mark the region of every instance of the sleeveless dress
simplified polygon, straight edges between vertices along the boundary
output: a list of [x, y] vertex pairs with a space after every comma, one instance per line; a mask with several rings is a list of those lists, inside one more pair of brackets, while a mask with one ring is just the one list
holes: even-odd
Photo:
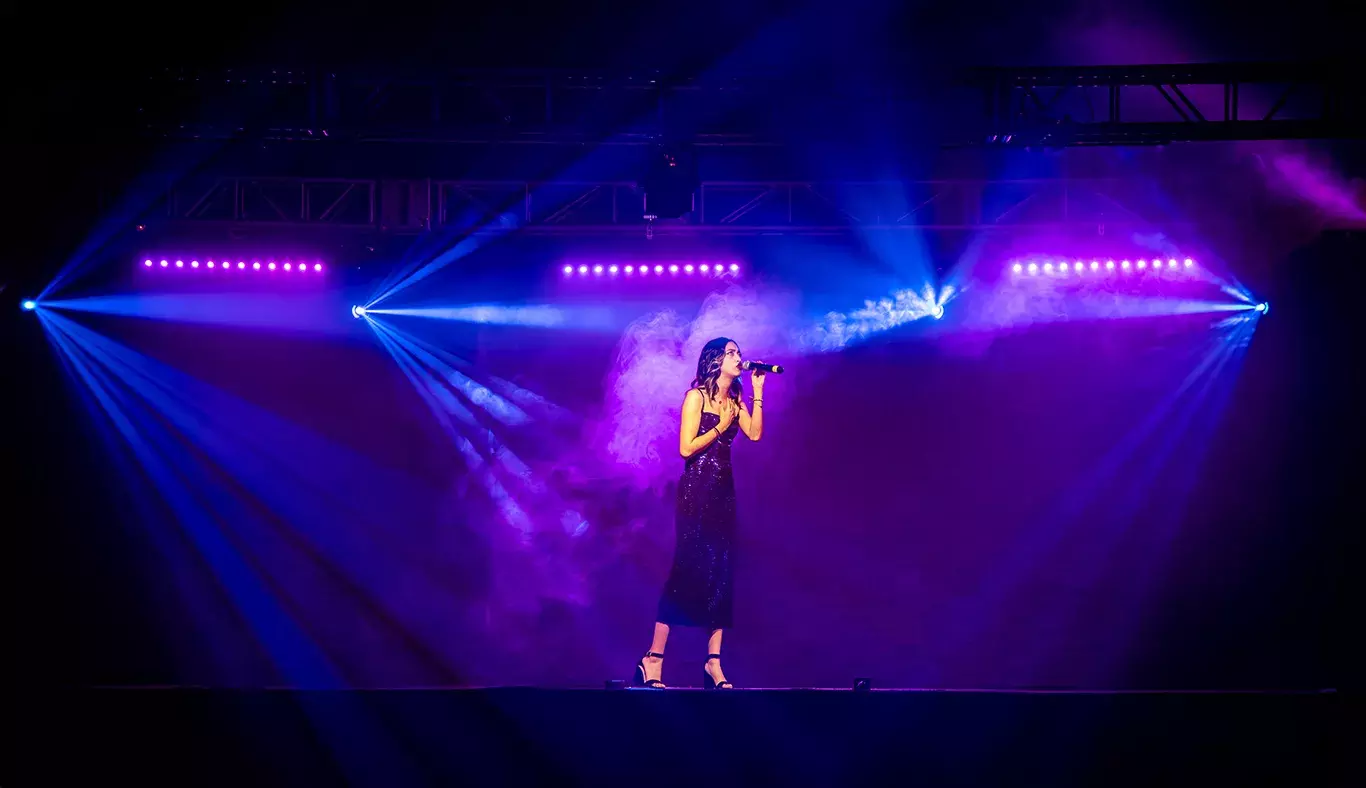
[[[701, 451], [686, 459], [682, 476], [677, 489], [676, 520], [676, 544], [673, 565], [660, 598], [657, 620], [671, 626], [696, 626], [711, 629], [726, 629], [731, 627], [733, 598], [732, 564], [736, 527], [736, 503], [731, 461], [731, 446], [740, 430], [737, 418], [724, 433]], [[718, 426], [721, 416], [703, 411], [698, 431], [699, 436]]]

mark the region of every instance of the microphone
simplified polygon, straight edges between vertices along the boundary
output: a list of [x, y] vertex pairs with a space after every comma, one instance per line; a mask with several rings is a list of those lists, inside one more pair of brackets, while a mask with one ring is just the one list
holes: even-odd
[[781, 374], [785, 371], [781, 365], [760, 363], [748, 361], [744, 361], [741, 365], [742, 369], [747, 370], [760, 370], [768, 373]]

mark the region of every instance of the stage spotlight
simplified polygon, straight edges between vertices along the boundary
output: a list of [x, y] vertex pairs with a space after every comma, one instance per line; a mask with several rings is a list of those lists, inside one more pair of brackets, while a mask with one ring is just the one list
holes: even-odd
[[365, 316], [367, 312], [366, 307], [358, 305], [353, 305], [351, 308], [351, 313], [353, 317], [358, 319]]
[[563, 273], [566, 275], [571, 275], [573, 272], [573, 265], [565, 265], [563, 268]]
[[36, 301], [32, 300], [25, 300], [21, 302], [21, 308], [26, 311], [33, 311], [37, 305]]
[[1269, 302], [1261, 302], [1255, 306], [1255, 311], [1260, 313], [1265, 314], [1269, 313]]
[[1194, 261], [1189, 258], [1184, 259], [1184, 265], [1187, 269], [1194, 265]]
[[1023, 266], [1019, 263], [1015, 263], [1012, 268], [1012, 271], [1017, 274], [1021, 273], [1023, 270]]
[[732, 273], [738, 273], [739, 269], [739, 264], [732, 263], [729, 268]]
[[941, 319], [945, 312], [944, 308], [941, 304], [936, 304], [931, 311], [931, 315], [936, 319]]
[[618, 265], [611, 265], [608, 270], [610, 274], [614, 275], [618, 273], [619, 269]]

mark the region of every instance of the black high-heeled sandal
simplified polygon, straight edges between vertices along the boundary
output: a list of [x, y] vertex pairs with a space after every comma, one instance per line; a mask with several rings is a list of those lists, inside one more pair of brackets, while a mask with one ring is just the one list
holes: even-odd
[[665, 654], [647, 651], [646, 655], [638, 663], [634, 679], [635, 686], [656, 689], [662, 689], [667, 687], [660, 679], [647, 679], [644, 660], [646, 658], [656, 658], [663, 659]]
[[704, 677], [705, 681], [704, 686], [708, 689], [734, 689], [734, 685], [729, 681], [716, 682], [706, 670], [706, 663], [714, 659], [719, 661], [721, 654], [709, 654], [703, 668]]

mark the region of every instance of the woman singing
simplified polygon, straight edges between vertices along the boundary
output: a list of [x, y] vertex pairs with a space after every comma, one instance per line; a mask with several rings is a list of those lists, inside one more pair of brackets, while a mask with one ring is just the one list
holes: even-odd
[[700, 626], [709, 630], [708, 655], [703, 667], [706, 688], [734, 688], [722, 672], [720, 653], [723, 631], [732, 625], [732, 566], [736, 527], [735, 491], [731, 465], [731, 446], [740, 430], [753, 442], [762, 438], [762, 397], [765, 372], [756, 369], [751, 375], [753, 412], [742, 399], [740, 350], [734, 341], [719, 337], [707, 343], [701, 351], [695, 378], [683, 404], [678, 445], [685, 465], [678, 488], [676, 510], [676, 545], [673, 565], [661, 596], [651, 647], [638, 664], [634, 681], [639, 687], [664, 688], [661, 678], [663, 653], [671, 626]]

